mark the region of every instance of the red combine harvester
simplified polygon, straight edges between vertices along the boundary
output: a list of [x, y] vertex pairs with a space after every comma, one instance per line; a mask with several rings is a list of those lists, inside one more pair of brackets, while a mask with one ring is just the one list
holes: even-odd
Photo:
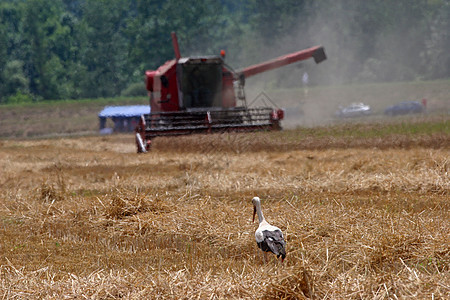
[[[225, 52], [221, 50], [221, 56], [181, 57], [176, 35], [172, 32], [172, 40], [176, 58], [167, 62], [154, 71], [146, 71], [146, 86], [150, 96], [150, 114], [142, 115], [136, 131], [137, 152], [147, 152], [150, 148], [152, 139], [159, 136], [169, 136], [204, 133], [235, 131], [281, 130], [280, 121], [284, 116], [284, 111], [270, 107], [248, 108], [246, 102], [244, 90], [245, 79], [254, 75], [300, 61], [313, 57], [317, 64], [326, 59], [323, 46], [318, 46], [282, 56], [266, 62], [235, 71], [224, 63]], [[241, 105], [236, 105], [239, 100]]]

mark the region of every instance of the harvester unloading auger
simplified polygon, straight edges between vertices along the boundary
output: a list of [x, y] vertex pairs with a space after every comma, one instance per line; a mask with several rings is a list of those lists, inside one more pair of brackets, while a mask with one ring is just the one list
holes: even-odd
[[[175, 53], [175, 59], [168, 61], [154, 71], [146, 71], [146, 87], [149, 92], [151, 113], [142, 116], [136, 130], [137, 152], [145, 152], [149, 150], [153, 138], [160, 136], [168, 136], [231, 131], [281, 130], [280, 121], [284, 116], [283, 110], [266, 107], [251, 108], [247, 107], [244, 90], [245, 79], [254, 75], [313, 57], [317, 64], [326, 59], [323, 46], [317, 46], [275, 58], [266, 62], [235, 71], [223, 62], [225, 54], [222, 50], [220, 56], [181, 57], [176, 35], [172, 32], [172, 40]], [[240, 101], [240, 105], [236, 104]]]

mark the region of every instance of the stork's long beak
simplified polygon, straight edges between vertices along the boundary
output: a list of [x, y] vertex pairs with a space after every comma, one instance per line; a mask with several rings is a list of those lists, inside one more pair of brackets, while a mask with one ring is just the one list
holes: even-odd
[[254, 206], [253, 215], [253, 221], [254, 223], [256, 212], [256, 206]]

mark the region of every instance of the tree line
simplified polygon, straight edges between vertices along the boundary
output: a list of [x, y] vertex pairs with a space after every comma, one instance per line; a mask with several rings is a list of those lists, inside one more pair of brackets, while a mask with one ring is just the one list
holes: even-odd
[[[109, 97], [144, 94], [143, 73], [148, 69], [155, 69], [166, 61], [174, 57], [170, 32], [177, 31], [182, 55], [214, 55], [224, 48], [227, 53], [227, 63], [233, 66], [245, 66], [317, 44], [323, 44], [329, 57], [326, 67], [311, 69], [313, 84], [340, 84], [344, 83], [428, 80], [450, 77], [450, 0], [384, 0], [362, 1], [334, 0], [203, 0], [194, 2], [177, 0], [0, 0], [0, 103], [49, 100]], [[296, 84], [286, 80], [279, 85]]]

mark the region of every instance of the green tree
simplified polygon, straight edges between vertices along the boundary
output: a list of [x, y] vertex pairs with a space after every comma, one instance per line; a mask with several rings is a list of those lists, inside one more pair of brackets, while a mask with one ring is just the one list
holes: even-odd
[[223, 13], [220, 1], [214, 0], [203, 0], [194, 5], [186, 1], [175, 0], [165, 1], [162, 11], [162, 14], [166, 20], [172, 20], [164, 24], [165, 30], [169, 35], [171, 31], [176, 31], [179, 36], [180, 44], [186, 56], [193, 55], [218, 54], [219, 52], [215, 46], [216, 41], [220, 38], [217, 33], [223, 23], [222, 15]]
[[132, 76], [131, 80], [135, 82], [143, 80], [144, 71], [150, 69], [155, 69], [165, 61], [173, 57], [173, 51], [171, 47], [170, 34], [166, 31], [165, 26], [166, 20], [161, 14], [163, 2], [155, 0], [141, 0], [135, 2], [135, 9], [128, 17], [126, 21], [126, 26], [123, 31], [128, 40], [127, 49], [128, 59], [130, 70]]
[[176, 32], [179, 40], [181, 55], [186, 56], [193, 55], [218, 54], [220, 50], [219, 46], [228, 40], [223, 31], [226, 24], [223, 8], [220, 1], [214, 0], [204, 0], [193, 4], [189, 2], [177, 0], [171, 0], [163, 2], [152, 0], [137, 1], [136, 15], [130, 15], [125, 32], [129, 38], [128, 53], [133, 67], [142, 75], [146, 69], [155, 69], [166, 61], [174, 57], [171, 38], [171, 31]]
[[14, 60], [6, 63], [6, 64], [2, 72], [3, 83], [2, 94], [6, 95], [6, 96], [15, 94], [18, 92], [24, 93], [28, 93], [28, 80], [24, 74], [23, 69], [23, 61]]
[[143, 79], [144, 70], [155, 69], [174, 56], [170, 34], [174, 30], [178, 36], [182, 56], [203, 55], [217, 55], [222, 48], [227, 52], [226, 62], [231, 66], [242, 67], [317, 44], [324, 45], [329, 58], [323, 67], [310, 68], [307, 62], [299, 64], [303, 69], [294, 67], [278, 72], [279, 85], [296, 84], [304, 69], [308, 71], [311, 82], [330, 83], [432, 79], [450, 77], [450, 39], [449, 34], [450, 0], [384, 0], [362, 1], [330, 0], [315, 1], [311, 0], [204, 0], [193, 3], [180, 0], [159, 1], [155, 0], [54, 0], [2, 0], [0, 4], [0, 81], [1, 103], [10, 95], [29, 92], [36, 98], [50, 99], [117, 96]]
[[63, 12], [62, 2], [59, 1], [31, 0], [23, 3], [24, 8], [23, 32], [26, 57], [26, 62], [25, 67], [30, 79], [30, 89], [33, 93], [41, 96], [46, 99], [57, 99], [61, 97], [59, 90], [59, 85], [58, 80], [54, 80], [53, 69], [47, 67], [55, 52], [58, 52], [58, 44], [64, 37], [64, 29], [61, 28], [60, 17]]
[[[8, 66], [8, 61], [10, 62], [22, 59], [20, 56], [20, 32], [19, 32], [21, 20], [21, 9], [12, 3], [6, 2], [2, 2], [0, 5], [0, 103], [5, 102], [11, 88], [7, 75], [11, 71], [7, 70], [12, 66]], [[22, 76], [24, 72], [21, 70]]]
[[4, 26], [0, 25], [0, 103], [4, 102], [3, 98], [5, 94], [3, 92], [5, 88], [3, 72], [4, 69], [6, 64], [7, 58], [6, 34], [4, 27]]
[[123, 33], [125, 26], [125, 22], [130, 6], [130, 1], [114, 0], [86, 0], [83, 5], [83, 16], [81, 22], [82, 29], [86, 35], [80, 45], [82, 50], [80, 60], [82, 65], [86, 67], [86, 76], [82, 83], [83, 97], [109, 97], [119, 95], [121, 90], [125, 88], [127, 84], [129, 75], [126, 68], [128, 59], [127, 56], [127, 40]]

